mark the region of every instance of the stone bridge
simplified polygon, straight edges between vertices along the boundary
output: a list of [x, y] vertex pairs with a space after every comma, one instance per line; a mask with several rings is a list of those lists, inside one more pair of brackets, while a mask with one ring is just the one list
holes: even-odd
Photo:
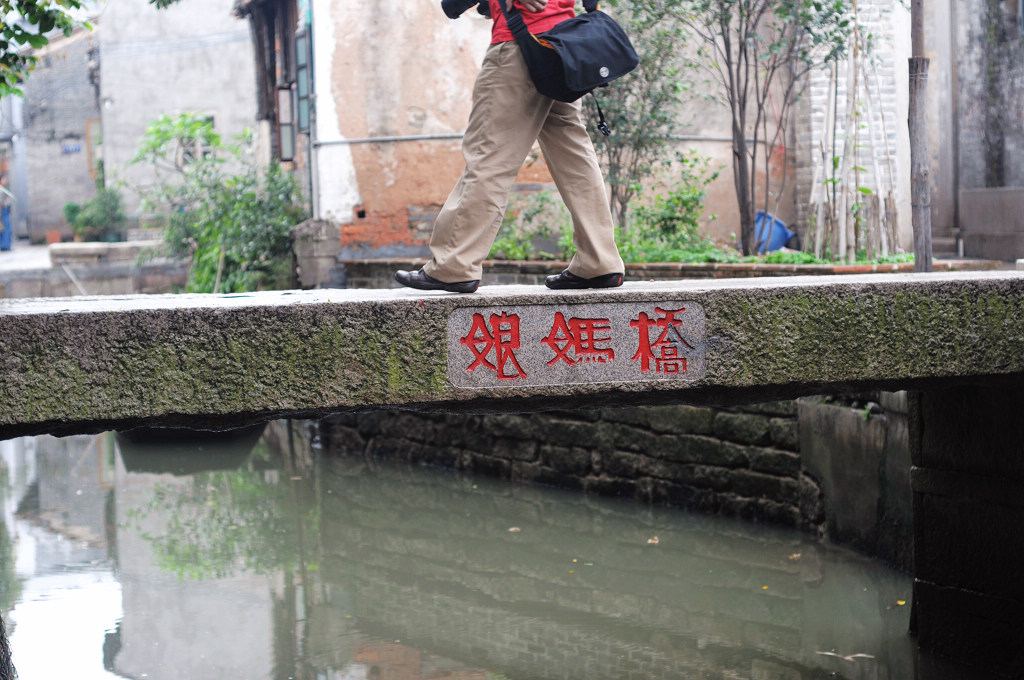
[[1024, 676], [1024, 584], [1015, 576], [1024, 558], [1024, 465], [1024, 417], [1024, 273], [911, 274], [630, 284], [613, 291], [552, 292], [538, 287], [484, 287], [479, 294], [463, 296], [405, 291], [332, 290], [212, 296], [159, 296], [7, 300], [0, 303], [0, 438], [37, 433], [65, 434], [146, 426], [180, 426], [221, 429], [278, 417], [314, 417], [341, 410], [384, 408], [504, 411], [651, 403], [732, 404], [867, 389], [915, 389], [912, 410], [913, 485], [915, 504], [915, 626], [922, 645], [1011, 677]]

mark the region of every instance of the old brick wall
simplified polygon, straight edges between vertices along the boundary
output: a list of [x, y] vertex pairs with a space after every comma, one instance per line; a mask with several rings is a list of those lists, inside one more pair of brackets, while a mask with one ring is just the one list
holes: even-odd
[[824, 520], [823, 497], [816, 481], [802, 470], [800, 455], [796, 402], [775, 402], [725, 409], [681, 405], [529, 414], [456, 415], [386, 412], [333, 415], [323, 421], [322, 432], [327, 447], [333, 453], [354, 454], [441, 465], [515, 481], [534, 482], [599, 494], [624, 497], [656, 505], [684, 508], [821, 531]]

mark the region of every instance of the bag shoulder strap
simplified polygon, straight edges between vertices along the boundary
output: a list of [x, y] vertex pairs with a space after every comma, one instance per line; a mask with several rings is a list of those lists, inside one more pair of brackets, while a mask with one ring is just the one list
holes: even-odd
[[[518, 38], [517, 27], [521, 25], [521, 30], [530, 33], [526, 25], [517, 7], [513, 4], [511, 8], [506, 8], [506, 0], [497, 0], [500, 9], [505, 18], [511, 32]], [[599, 0], [583, 0], [583, 5], [586, 12], [588, 13], [599, 10]]]
[[[506, 24], [516, 40], [521, 45], [526, 40], [539, 40], [529, 30], [521, 14], [514, 5], [510, 9], [506, 8], [506, 0], [497, 0], [500, 9], [506, 20]], [[595, 94], [591, 90], [591, 95], [597, 108], [599, 116], [598, 129], [603, 136], [609, 136], [611, 131]], [[585, 10], [589, 13], [598, 10], [599, 0], [583, 0]]]

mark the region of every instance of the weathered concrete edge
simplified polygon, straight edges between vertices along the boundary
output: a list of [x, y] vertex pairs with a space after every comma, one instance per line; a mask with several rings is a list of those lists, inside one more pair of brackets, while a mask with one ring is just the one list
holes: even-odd
[[[576, 406], [667, 402], [732, 403], [872, 387], [940, 387], [959, 382], [1018, 380], [1024, 373], [1024, 276], [1016, 271], [917, 275], [876, 275], [629, 284], [617, 290], [557, 293], [533, 286], [483, 287], [480, 294], [460, 296], [410, 291], [327, 290], [221, 296], [154, 296], [13, 300], [0, 301], [0, 438], [45, 431], [60, 434], [147, 425], [222, 428], [280, 416], [315, 416], [338, 410], [385, 407], [490, 410], [532, 410], [564, 405], [567, 398]], [[701, 303], [707, 317], [708, 369], [704, 379], [694, 383], [595, 384], [529, 388], [455, 389], [447, 381], [447, 316], [457, 307], [602, 302], [651, 302], [686, 298]]]

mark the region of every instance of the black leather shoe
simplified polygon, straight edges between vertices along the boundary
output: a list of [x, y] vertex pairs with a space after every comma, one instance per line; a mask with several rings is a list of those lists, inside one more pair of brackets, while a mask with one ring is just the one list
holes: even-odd
[[423, 290], [442, 290], [455, 293], [471, 293], [476, 291], [479, 286], [480, 280], [474, 280], [449, 283], [440, 281], [428, 275], [422, 269], [411, 272], [402, 270], [395, 272], [394, 279], [403, 286]]
[[610, 288], [622, 286], [624, 274], [620, 273], [612, 273], [590, 278], [583, 278], [571, 273], [567, 268], [559, 274], [548, 276], [545, 281], [545, 285], [551, 289], [575, 289], [598, 288]]

